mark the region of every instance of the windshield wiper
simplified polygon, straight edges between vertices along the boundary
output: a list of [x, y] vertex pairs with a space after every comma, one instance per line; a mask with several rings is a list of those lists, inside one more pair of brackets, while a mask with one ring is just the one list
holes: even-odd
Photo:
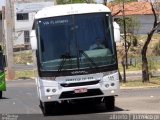
[[[90, 62], [91, 64], [97, 68], [98, 68], [97, 64], [93, 61], [93, 59], [88, 56], [83, 50], [79, 50], [79, 52], [85, 56]], [[91, 65], [91, 67], [92, 67], [92, 66]]]
[[61, 71], [63, 67], [65, 62], [66, 62], [67, 59], [71, 59], [71, 57], [69, 53], [64, 54], [66, 55], [61, 55], [61, 57], [60, 57], [62, 60], [59, 66], [58, 72], [60, 72]]

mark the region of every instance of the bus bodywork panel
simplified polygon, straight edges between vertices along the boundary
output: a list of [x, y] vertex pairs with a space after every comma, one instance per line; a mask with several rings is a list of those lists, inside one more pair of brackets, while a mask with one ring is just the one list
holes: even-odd
[[0, 72], [0, 91], [5, 91], [6, 89], [5, 74], [4, 72]]
[[35, 14], [35, 19], [48, 18], [48, 17], [63, 16], [67, 15], [80, 14], [94, 13], [98, 13], [99, 11], [99, 13], [106, 12], [110, 13], [111, 12], [106, 6], [99, 4], [69, 4], [67, 5], [59, 5], [51, 7], [48, 7], [41, 10], [37, 12], [36, 16]]

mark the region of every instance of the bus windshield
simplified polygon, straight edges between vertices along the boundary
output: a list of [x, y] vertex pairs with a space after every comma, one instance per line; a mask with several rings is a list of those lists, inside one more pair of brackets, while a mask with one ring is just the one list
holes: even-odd
[[38, 41], [38, 45], [40, 60], [41, 68], [42, 70], [59, 71], [63, 70], [84, 69], [88, 68], [95, 69], [93, 68], [108, 66], [113, 64], [116, 62], [113, 41], [113, 36], [111, 16], [109, 13], [93, 13], [91, 14], [82, 14], [52, 17], [50, 18], [45, 18], [37, 20], [36, 34], [37, 34], [39, 43]]

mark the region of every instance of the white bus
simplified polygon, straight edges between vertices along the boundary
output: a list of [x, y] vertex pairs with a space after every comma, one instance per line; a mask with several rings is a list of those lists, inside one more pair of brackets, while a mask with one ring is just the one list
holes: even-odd
[[57, 103], [77, 101], [86, 100], [92, 100], [96, 102], [104, 102], [107, 109], [109, 110], [113, 110], [115, 105], [115, 96], [117, 96], [119, 91], [119, 79], [117, 58], [115, 41], [117, 41], [120, 39], [120, 35], [119, 26], [112, 21], [111, 11], [105, 6], [101, 4], [69, 4], [67, 5], [57, 5], [52, 7], [48, 7], [41, 10], [37, 12], [31, 34], [31, 45], [33, 50], [36, 50], [37, 65], [38, 73], [38, 78], [36, 79], [36, 83], [41, 106], [44, 114], [51, 112], [54, 108], [51, 104], [53, 105]]

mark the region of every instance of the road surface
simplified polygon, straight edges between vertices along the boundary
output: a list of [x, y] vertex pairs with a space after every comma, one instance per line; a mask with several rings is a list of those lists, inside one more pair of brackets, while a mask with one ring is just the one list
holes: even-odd
[[92, 120], [108, 120], [108, 117], [112, 117], [109, 115], [126, 114], [128, 115], [133, 114], [159, 114], [160, 116], [160, 88], [136, 89], [121, 90], [119, 95], [116, 99], [116, 106], [115, 111], [106, 111], [104, 105], [104, 104], [97, 105], [79, 104], [74, 104], [65, 106], [63, 105], [59, 105], [57, 109], [57, 113], [53, 115], [46, 117], [43, 116], [41, 110], [39, 106], [39, 102], [36, 91], [35, 82], [34, 80], [17, 80], [15, 81], [7, 81], [7, 90], [8, 91], [4, 92], [3, 99], [0, 100], [0, 113], [4, 116], [0, 116], [0, 120], [1, 120], [1, 117], [6, 117], [6, 114], [22, 115], [23, 119], [27, 119], [29, 118], [23, 116], [27, 116], [32, 117], [35, 119], [34, 117], [39, 117], [42, 119], [63, 120], [85, 120], [83, 119]]

